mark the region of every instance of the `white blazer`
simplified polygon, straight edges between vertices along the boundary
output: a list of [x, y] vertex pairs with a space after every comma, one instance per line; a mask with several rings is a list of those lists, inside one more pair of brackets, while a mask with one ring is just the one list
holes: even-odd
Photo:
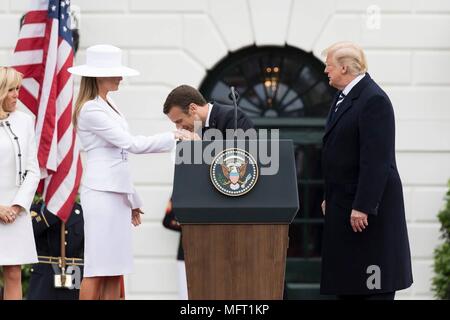
[[95, 190], [130, 194], [133, 208], [141, 207], [141, 203], [133, 185], [128, 160], [128, 153], [141, 154], [145, 153], [168, 152], [175, 147], [174, 133], [169, 132], [152, 136], [134, 136], [130, 134], [126, 120], [109, 97], [109, 102], [119, 113], [113, 110], [101, 97], [97, 96], [94, 100], [87, 101], [83, 106], [78, 117], [77, 130], [81, 143], [87, 155], [87, 159], [82, 180], [82, 185]]
[[[30, 207], [40, 180], [40, 172], [38, 162], [34, 128], [35, 126], [32, 117], [21, 111], [13, 111], [3, 123], [1, 129], [6, 131], [14, 148], [15, 156], [15, 168], [1, 168], [1, 170], [15, 171], [17, 190], [13, 200], [10, 205], [19, 205], [29, 212]], [[5, 191], [0, 190], [0, 192], [7, 192]]]

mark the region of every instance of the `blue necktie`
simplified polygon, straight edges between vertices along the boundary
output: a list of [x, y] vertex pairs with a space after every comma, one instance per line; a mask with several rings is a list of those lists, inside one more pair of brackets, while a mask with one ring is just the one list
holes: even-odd
[[341, 92], [336, 103], [335, 110], [334, 108], [334, 112], [335, 114], [338, 110], [339, 106], [340, 102], [341, 104], [342, 102], [346, 96], [343, 92]]
[[339, 104], [343, 101], [346, 95], [342, 92], [340, 93], [335, 105], [332, 108], [330, 116], [330, 123], [333, 122], [336, 116], [338, 109]]

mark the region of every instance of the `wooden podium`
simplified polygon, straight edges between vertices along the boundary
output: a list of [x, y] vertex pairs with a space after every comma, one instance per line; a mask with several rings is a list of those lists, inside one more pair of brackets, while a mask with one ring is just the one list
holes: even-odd
[[[257, 184], [249, 193], [238, 197], [230, 197], [222, 194], [215, 189], [210, 180], [208, 164], [177, 164], [175, 169], [174, 190], [172, 198], [174, 213], [181, 224], [187, 276], [188, 296], [190, 300], [275, 300], [283, 298], [284, 281], [288, 240], [289, 223], [293, 220], [299, 208], [296, 175], [292, 142], [288, 140], [279, 140], [279, 169], [277, 174], [269, 176], [260, 175]], [[182, 142], [191, 144], [202, 143], [202, 149], [211, 142]]]
[[286, 255], [288, 243], [288, 225], [254, 225], [250, 224], [216, 225], [190, 225], [186, 224], [182, 226], [189, 299], [196, 300], [214, 299], [223, 300], [233, 299], [238, 300], [254, 299], [267, 300], [282, 299], [285, 270]]

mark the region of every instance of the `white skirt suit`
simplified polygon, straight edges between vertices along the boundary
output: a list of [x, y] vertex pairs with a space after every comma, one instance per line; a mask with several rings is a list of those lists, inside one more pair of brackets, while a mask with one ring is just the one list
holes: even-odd
[[29, 209], [35, 194], [40, 178], [40, 174], [37, 156], [33, 119], [28, 115], [20, 111], [15, 111], [10, 114], [8, 118], [0, 121], [0, 205], [5, 206], [19, 205], [24, 209], [13, 223], [6, 224], [0, 223], [0, 266], [29, 264], [38, 262], [35, 242], [33, 232], [31, 217], [29, 213]]
[[168, 152], [175, 146], [174, 134], [169, 132], [152, 136], [134, 136], [129, 133], [127, 121], [109, 98], [108, 102], [119, 112], [114, 111], [112, 107], [100, 97], [86, 102], [82, 108], [78, 117], [77, 132], [84, 150], [87, 155], [82, 182], [80, 196], [84, 217], [85, 238], [84, 277], [107, 276], [115, 276], [133, 273], [131, 209], [142, 207], [141, 201], [132, 183], [128, 160], [128, 153], [141, 154], [145, 153]]

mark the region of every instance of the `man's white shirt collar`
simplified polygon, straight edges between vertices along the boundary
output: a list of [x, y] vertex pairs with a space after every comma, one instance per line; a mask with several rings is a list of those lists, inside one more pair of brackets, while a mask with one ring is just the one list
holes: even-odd
[[343, 91], [342, 91], [345, 96], [347, 96], [351, 90], [358, 82], [364, 78], [365, 74], [365, 73], [358, 76], [354, 79], [345, 87]]
[[212, 107], [213, 109], [213, 104], [209, 103], [208, 104], [208, 113], [205, 123], [205, 127], [209, 127], [209, 123]]

